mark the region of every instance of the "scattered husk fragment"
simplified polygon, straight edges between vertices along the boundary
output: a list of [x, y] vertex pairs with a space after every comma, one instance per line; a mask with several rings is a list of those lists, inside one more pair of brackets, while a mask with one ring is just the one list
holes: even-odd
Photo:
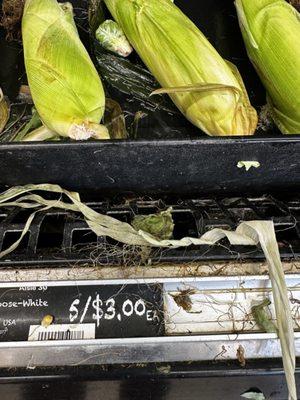
[[259, 327], [268, 333], [277, 333], [277, 331], [276, 327], [272, 321], [271, 321], [266, 309], [270, 304], [271, 306], [271, 302], [269, 299], [265, 299], [262, 303], [254, 306], [252, 306], [251, 310], [254, 317], [255, 321]]
[[245, 351], [245, 350], [242, 345], [240, 345], [237, 350], [237, 359], [241, 367], [245, 367], [246, 366]]
[[19, 88], [19, 93], [17, 97], [17, 100], [24, 103], [33, 104], [33, 102], [29, 86], [27, 85], [21, 85], [20, 90]]
[[122, 110], [118, 102], [108, 98], [107, 97], [105, 106], [104, 123], [107, 128], [112, 139], [123, 139], [128, 137], [126, 129], [125, 118]]
[[22, 140], [22, 141], [29, 142], [51, 141], [56, 140], [61, 140], [61, 137], [54, 132], [50, 130], [45, 126], [42, 126], [27, 134]]
[[[293, 324], [290, 307], [285, 278], [275, 234], [273, 221], [254, 221], [242, 222], [234, 232], [222, 229], [212, 229], [199, 238], [186, 237], [179, 240], [173, 240], [169, 239], [159, 240], [150, 234], [141, 230], [137, 231], [133, 226], [97, 212], [81, 202], [79, 194], [65, 190], [58, 185], [44, 184], [13, 187], [0, 195], [0, 207], [17, 207], [36, 210], [30, 215], [19, 239], [7, 249], [0, 252], [0, 257], [4, 257], [17, 248], [22, 239], [29, 230], [36, 213], [52, 208], [58, 208], [81, 213], [91, 230], [98, 236], [108, 236], [120, 242], [131, 245], [150, 247], [172, 248], [185, 247], [192, 245], [213, 245], [226, 237], [232, 245], [255, 245], [260, 244], [268, 263], [270, 277], [272, 285], [278, 332], [282, 350], [283, 363], [291, 400], [297, 400], [295, 380], [295, 349]], [[55, 193], [61, 197], [56, 200], [48, 200], [40, 195], [31, 193], [35, 191]], [[62, 195], [66, 196], [69, 201], [62, 201]]]
[[242, 394], [241, 393], [241, 397], [251, 400], [266, 400], [265, 396], [264, 395], [261, 391], [255, 388], [254, 388]]
[[28, 133], [42, 126], [42, 122], [38, 113], [36, 109], [34, 107], [32, 110], [32, 115], [30, 119], [27, 123], [18, 133], [14, 139], [14, 141], [21, 141], [25, 138]]
[[191, 311], [193, 303], [191, 298], [190, 296], [196, 293], [196, 291], [192, 289], [188, 289], [181, 291], [177, 294], [172, 295], [173, 298], [177, 306], [181, 307], [184, 311], [189, 312]]
[[9, 142], [13, 141], [16, 136], [20, 130], [22, 130], [28, 121], [28, 117], [27, 116], [30, 111], [27, 104], [21, 104], [12, 104], [10, 108], [10, 117], [5, 127], [0, 136], [0, 143]]
[[147, 117], [147, 115], [145, 112], [139, 111], [135, 113], [133, 121], [131, 127], [130, 131], [131, 135], [132, 138], [135, 139], [138, 137], [139, 126], [142, 119]]
[[8, 103], [4, 96], [4, 95], [1, 88], [0, 89], [0, 134], [4, 129], [9, 119], [10, 115], [10, 111]]

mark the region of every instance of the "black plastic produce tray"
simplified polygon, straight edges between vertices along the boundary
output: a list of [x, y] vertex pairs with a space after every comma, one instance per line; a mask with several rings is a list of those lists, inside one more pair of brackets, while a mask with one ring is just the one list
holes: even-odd
[[[24, 144], [10, 144], [0, 146], [0, 186], [47, 182], [60, 184], [65, 187], [81, 191], [103, 191], [101, 195], [130, 192], [135, 193], [167, 193], [188, 194], [229, 193], [233, 194], [250, 193], [267, 193], [285, 190], [294, 192], [300, 188], [300, 138], [282, 138], [267, 139], [254, 138], [248, 139], [215, 139], [205, 138], [196, 140], [142, 141], [131, 141], [96, 143]], [[260, 168], [252, 168], [248, 171], [237, 167], [237, 163], [242, 160], [260, 161]]]
[[[300, 135], [282, 136], [275, 127], [269, 127], [267, 131], [259, 130], [256, 136], [250, 137], [213, 138], [206, 136], [182, 118], [174, 131], [157, 127], [157, 122], [154, 117], [153, 126], [149, 120], [142, 127], [142, 132], [138, 140], [66, 143], [0, 143], [0, 187], [33, 183], [58, 183], [72, 190], [105, 192], [113, 194], [117, 193], [154, 194], [164, 193], [205, 195], [210, 194], [227, 194], [268, 193], [282, 191], [297, 191], [300, 187]], [[201, 29], [222, 55], [237, 65], [244, 79], [252, 103], [259, 111], [265, 103], [265, 92], [245, 52], [232, 0], [189, 0], [176, 0], [175, 2]], [[249, 171], [237, 167], [238, 161], [257, 161], [261, 164], [259, 168], [252, 167]], [[86, 0], [74, 0], [72, 4], [86, 6]]]

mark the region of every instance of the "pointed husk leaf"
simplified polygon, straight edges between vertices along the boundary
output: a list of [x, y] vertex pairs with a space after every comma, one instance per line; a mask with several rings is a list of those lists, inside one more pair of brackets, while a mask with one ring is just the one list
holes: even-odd
[[99, 76], [86, 50], [81, 42], [73, 18], [71, 4], [59, 5], [56, 0], [27, 0], [25, 4], [22, 25], [22, 32], [26, 70], [33, 100], [37, 110], [44, 124], [52, 131], [62, 136], [68, 136], [75, 139], [87, 139], [101, 132], [104, 138], [108, 137], [107, 131], [98, 125], [103, 115], [105, 106], [105, 95]]

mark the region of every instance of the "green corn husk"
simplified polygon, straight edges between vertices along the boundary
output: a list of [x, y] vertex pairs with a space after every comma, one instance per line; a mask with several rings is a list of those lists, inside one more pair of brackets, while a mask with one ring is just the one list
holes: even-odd
[[128, 39], [152, 73], [159, 82], [163, 89], [153, 93], [169, 93], [174, 102], [186, 118], [209, 135], [249, 135], [254, 133], [257, 125], [257, 113], [251, 106], [242, 80], [236, 67], [222, 58], [195, 25], [169, 0], [103, 0], [113, 16], [123, 30]]
[[133, 220], [132, 225], [137, 231], [142, 230], [150, 234], [156, 238], [162, 240], [171, 239], [174, 229], [174, 222], [172, 216], [172, 209], [168, 209], [157, 214], [143, 215], [139, 215], [135, 216]]
[[71, 4], [58, 4], [56, 0], [26, 0], [22, 22], [22, 31], [26, 71], [33, 100], [36, 108], [44, 124], [49, 130], [57, 133], [62, 136], [68, 137], [78, 140], [87, 139], [91, 137], [102, 139], [109, 138], [107, 129], [99, 123], [103, 116], [105, 107], [105, 96], [101, 81], [95, 68], [86, 50], [80, 40], [73, 18]]
[[300, 133], [300, 48], [299, 44], [300, 32], [300, 15], [295, 8], [283, 0], [235, 0], [240, 25], [248, 54], [260, 77], [267, 91], [268, 104], [273, 118], [275, 122], [281, 131], [286, 134], [295, 134]]
[[133, 50], [123, 32], [115, 21], [110, 20], [106, 20], [99, 26], [95, 34], [97, 39], [105, 49], [124, 57], [128, 57], [132, 52]]

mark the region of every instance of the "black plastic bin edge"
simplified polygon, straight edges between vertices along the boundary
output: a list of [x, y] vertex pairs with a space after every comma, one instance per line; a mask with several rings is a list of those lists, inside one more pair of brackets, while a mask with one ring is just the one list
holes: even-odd
[[[144, 194], [156, 194], [205, 195], [260, 194], [287, 191], [297, 191], [300, 187], [300, 135], [268, 138], [263, 137], [203, 138], [194, 140], [150, 141], [108, 141], [102, 142], [1, 144], [0, 149], [0, 188], [31, 183], [57, 183], [68, 189], [87, 192], [97, 192], [104, 195], [125, 193]], [[237, 167], [238, 161], [259, 161], [260, 168], [252, 168], [248, 171]]]

